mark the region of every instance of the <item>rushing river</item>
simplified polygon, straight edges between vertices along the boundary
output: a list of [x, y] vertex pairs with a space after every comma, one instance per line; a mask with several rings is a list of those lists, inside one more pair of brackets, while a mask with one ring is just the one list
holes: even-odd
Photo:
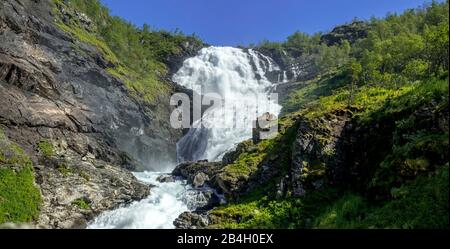
[[[269, 93], [273, 84], [264, 76], [268, 72], [279, 69], [272, 59], [253, 50], [245, 50], [229, 47], [209, 47], [201, 50], [197, 56], [187, 59], [179, 71], [174, 75], [173, 80], [179, 84], [196, 91], [200, 90], [201, 94], [210, 93], [218, 94], [224, 101], [222, 108], [207, 110], [203, 115], [202, 119], [194, 122], [193, 127], [177, 144], [178, 160], [182, 161], [206, 159], [210, 161], [220, 160], [224, 153], [235, 147], [237, 143], [252, 137], [252, 123], [258, 115], [267, 112], [278, 115], [282, 108], [273, 99], [269, 99]], [[144, 183], [154, 185], [149, 196], [144, 199], [116, 209], [102, 213], [87, 228], [174, 228], [173, 221], [183, 212], [192, 210], [205, 203], [200, 190], [194, 189], [184, 181], [180, 180], [169, 183], [160, 183], [155, 179], [163, 173], [149, 172], [134, 173], [137, 178]], [[214, 127], [218, 123], [222, 127]]]

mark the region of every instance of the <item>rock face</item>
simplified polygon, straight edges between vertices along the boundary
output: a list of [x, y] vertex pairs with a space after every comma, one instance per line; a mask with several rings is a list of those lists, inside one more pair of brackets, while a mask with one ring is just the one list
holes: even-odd
[[292, 149], [292, 164], [291, 169], [293, 194], [296, 196], [302, 196], [309, 190], [316, 190], [320, 189], [326, 184], [335, 184], [342, 180], [343, 164], [345, 156], [345, 131], [347, 123], [350, 119], [350, 113], [343, 112], [335, 115], [329, 115], [324, 118], [310, 120], [300, 119], [297, 134]]
[[321, 36], [321, 41], [329, 46], [342, 44], [343, 41], [346, 40], [351, 44], [355, 42], [360, 39], [367, 37], [369, 28], [365, 22], [359, 21], [354, 21], [352, 23], [335, 27], [331, 32]]
[[[311, 55], [291, 54], [284, 49], [266, 48], [257, 48], [257, 51], [268, 57], [272, 58], [275, 63], [280, 67], [279, 71], [275, 71], [272, 73], [269, 72], [266, 76], [271, 82], [291, 82], [304, 81], [312, 79], [317, 76], [318, 70], [314, 60], [317, 55]], [[284, 78], [284, 73], [287, 78], [280, 81], [280, 78]], [[282, 75], [278, 74], [281, 72]]]
[[135, 200], [139, 200], [145, 197], [149, 194], [149, 187], [137, 181], [131, 173], [126, 170], [95, 159], [83, 161], [76, 152], [66, 152], [63, 158], [55, 157], [51, 159], [47, 159], [45, 166], [41, 164], [36, 167], [37, 176], [36, 182], [40, 187], [43, 198], [43, 204], [41, 207], [41, 213], [37, 225], [42, 228], [85, 228], [88, 222], [101, 212], [112, 209]]
[[[161, 162], [176, 162], [176, 142], [183, 132], [172, 129], [168, 123], [171, 109], [168, 96], [162, 96], [154, 106], [141, 103], [131, 97], [123, 82], [109, 74], [106, 69], [111, 66], [102, 53], [95, 47], [77, 40], [57, 27], [54, 20], [52, 0], [5, 0], [0, 2], [0, 126], [9, 139], [20, 145], [30, 156], [35, 166], [36, 181], [41, 190], [44, 203], [38, 225], [44, 227], [58, 227], [63, 228], [84, 227], [87, 221], [101, 211], [113, 208], [120, 204], [141, 198], [148, 194], [148, 187], [141, 184], [127, 170], [157, 169]], [[89, 30], [91, 21], [85, 14], [59, 9], [63, 17], [69, 20], [75, 18]], [[46, 156], [39, 152], [38, 144], [42, 141], [51, 141], [55, 155]], [[181, 58], [168, 58], [168, 61], [183, 60], [182, 56], [188, 56], [197, 49], [186, 43]], [[178, 63], [174, 62], [170, 66], [171, 70], [176, 70]], [[78, 203], [82, 208], [72, 203]]]

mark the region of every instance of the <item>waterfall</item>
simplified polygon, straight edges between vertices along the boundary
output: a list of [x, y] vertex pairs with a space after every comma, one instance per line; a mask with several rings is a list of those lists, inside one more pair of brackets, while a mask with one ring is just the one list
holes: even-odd
[[217, 94], [223, 99], [222, 108], [208, 109], [203, 115], [202, 119], [195, 122], [190, 130], [177, 144], [177, 149], [179, 161], [189, 161], [205, 159], [212, 161], [220, 160], [224, 153], [231, 149], [238, 143], [252, 137], [252, 123], [257, 117], [258, 113], [271, 112], [277, 116], [281, 108], [277, 103], [269, 99], [269, 93], [272, 83], [265, 77], [265, 73], [276, 68], [271, 59], [253, 50], [245, 51], [241, 49], [229, 47], [208, 47], [201, 50], [196, 57], [187, 59], [181, 68], [173, 77], [174, 82], [203, 94], [213, 93]]
[[[197, 56], [186, 60], [181, 68], [173, 77], [174, 81], [181, 85], [197, 91], [202, 94], [215, 93], [225, 100], [221, 108], [208, 109], [204, 113], [202, 119], [195, 122], [190, 130], [177, 144], [180, 161], [189, 160], [207, 159], [212, 161], [219, 160], [226, 151], [232, 148], [238, 143], [251, 137], [252, 133], [252, 123], [259, 113], [268, 112], [278, 115], [281, 107], [272, 100], [268, 101], [269, 93], [274, 89], [274, 85], [265, 78], [266, 72], [277, 67], [269, 59], [252, 50], [245, 51], [240, 49], [228, 47], [209, 47], [201, 50]], [[87, 228], [174, 228], [173, 222], [182, 212], [194, 210], [205, 205], [204, 190], [194, 188], [188, 184], [186, 180], [176, 180], [172, 182], [159, 182], [157, 178], [168, 173], [148, 172], [133, 173], [141, 182], [152, 185], [150, 195], [145, 199], [104, 212], [89, 224]]]

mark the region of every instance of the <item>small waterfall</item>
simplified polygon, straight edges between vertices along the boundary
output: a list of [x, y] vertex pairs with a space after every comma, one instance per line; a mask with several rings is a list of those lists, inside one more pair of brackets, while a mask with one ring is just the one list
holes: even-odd
[[289, 82], [288, 81], [287, 72], [285, 71], [283, 71], [283, 83]]
[[[197, 56], [186, 60], [180, 70], [173, 76], [173, 80], [179, 84], [203, 94], [216, 93], [223, 99], [223, 108], [208, 109], [203, 115], [202, 119], [195, 122], [190, 130], [177, 144], [177, 149], [179, 161], [188, 161], [206, 159], [210, 161], [220, 160], [224, 153], [231, 149], [238, 143], [251, 137], [252, 131], [252, 123], [257, 117], [258, 113], [270, 112], [278, 116], [281, 106], [268, 98], [272, 84], [265, 76], [266, 72], [275, 69], [275, 65], [271, 59], [253, 50], [245, 51], [241, 49], [229, 47], [209, 47], [201, 50]], [[257, 69], [252, 68], [252, 63]]]

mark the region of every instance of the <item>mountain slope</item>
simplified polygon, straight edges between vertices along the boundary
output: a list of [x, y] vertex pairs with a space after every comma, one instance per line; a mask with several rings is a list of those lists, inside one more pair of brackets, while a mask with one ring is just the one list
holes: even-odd
[[[30, 216], [38, 226], [65, 228], [84, 227], [88, 221], [100, 212], [146, 196], [150, 188], [138, 182], [128, 170], [156, 169], [163, 170], [166, 165], [161, 162], [175, 162], [175, 144], [182, 133], [171, 128], [168, 122], [171, 109], [168, 97], [175, 88], [170, 82], [168, 74], [170, 70], [175, 70], [180, 61], [203, 45], [198, 40], [178, 34], [143, 31], [103, 11], [103, 20], [109, 20], [105, 25], [127, 26], [129, 35], [121, 38], [142, 36], [142, 41], [149, 42], [145, 49], [152, 52], [152, 47], [160, 48], [164, 41], [170, 45], [169, 50], [146, 59], [151, 68], [141, 68], [148, 71], [144, 76], [137, 65], [146, 58], [139, 58], [131, 65], [131, 57], [124, 56], [125, 51], [114, 47], [114, 43], [104, 37], [93, 16], [95, 8], [89, 8], [87, 15], [80, 11], [80, 6], [94, 7], [100, 3], [96, 1], [51, 1], [47, 0], [29, 1], [6, 0], [0, 3], [0, 127], [6, 138], [21, 147], [30, 159], [34, 169], [34, 181], [40, 192], [42, 202], [31, 205], [39, 207], [40, 213], [9, 215], [4, 199], [17, 198], [17, 205], [26, 206], [31, 203], [5, 190], [0, 193], [1, 222], [30, 222]], [[1, 160], [2, 182], [10, 175], [29, 184], [30, 178], [20, 178], [22, 173], [14, 169], [20, 162], [11, 163], [9, 152], [2, 147], [1, 155], [7, 159]], [[1, 188], [15, 188], [6, 182]], [[32, 170], [28, 162], [23, 170]], [[164, 61], [157, 59], [164, 55]]]

